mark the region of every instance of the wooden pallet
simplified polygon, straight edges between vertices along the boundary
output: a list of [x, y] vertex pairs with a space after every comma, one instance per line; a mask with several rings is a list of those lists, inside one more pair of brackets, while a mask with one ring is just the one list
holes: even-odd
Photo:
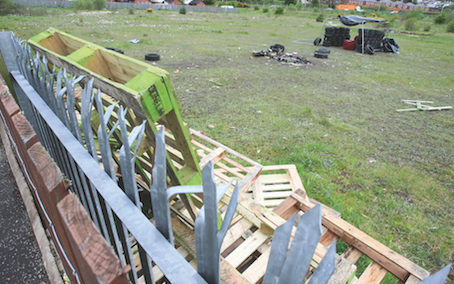
[[[245, 194], [241, 194], [237, 212], [227, 233], [221, 248], [221, 267], [223, 267], [221, 274], [222, 281], [226, 283], [261, 283], [265, 272], [269, 257], [274, 231], [279, 225], [283, 224], [286, 220], [250, 198]], [[195, 250], [193, 227], [191, 224], [184, 207], [177, 202], [172, 205], [174, 214], [172, 218], [172, 225], [176, 241], [194, 258], [196, 257]], [[356, 266], [343, 259], [339, 259], [341, 269], [333, 277], [334, 281], [329, 283], [346, 283], [353, 278], [353, 275], [356, 270]], [[325, 244], [319, 243], [311, 265], [315, 268], [328, 250]], [[229, 194], [226, 194], [218, 205], [222, 213], [230, 201]], [[322, 231], [326, 234], [328, 231], [325, 227]], [[308, 279], [313, 271], [310, 271], [307, 276]]]
[[[400, 280], [398, 283], [421, 283], [422, 280], [428, 277], [430, 273], [421, 267], [387, 247], [344, 220], [330, 210], [325, 206], [322, 213], [322, 223], [328, 230], [322, 237], [321, 243], [325, 240], [340, 239], [350, 246], [343, 252], [342, 257], [348, 260], [352, 263], [356, 263], [361, 256], [363, 255], [371, 259], [371, 263], [361, 275], [356, 283], [381, 283], [386, 274], [390, 273]], [[312, 200], [309, 202], [303, 197], [305, 192], [298, 190], [273, 210], [278, 214], [282, 216], [288, 216], [301, 211], [305, 212], [315, 206], [316, 202]]]
[[295, 165], [278, 165], [276, 166], [264, 166], [260, 175], [247, 191], [250, 197], [251, 197], [259, 203], [268, 208], [272, 209], [277, 206], [297, 189], [304, 189], [304, 187], [299, 176]]
[[[318, 203], [314, 200], [307, 197], [304, 191], [298, 189], [271, 211], [245, 194], [241, 194], [235, 217], [221, 247], [222, 260], [221, 265], [223, 269], [221, 275], [222, 280], [228, 283], [261, 283], [268, 261], [272, 238], [275, 229], [282, 224], [295, 213], [300, 216]], [[399, 283], [419, 283], [428, 276], [429, 272], [382, 244], [342, 219], [339, 213], [323, 204], [322, 223], [322, 236], [315, 252], [311, 266], [315, 269], [327, 251], [327, 246], [335, 239], [342, 240], [349, 245], [338, 257], [338, 268], [329, 283], [381, 283], [387, 273], [390, 273], [399, 279]], [[172, 205], [174, 214], [172, 220], [174, 235], [178, 243], [194, 258], [196, 258], [193, 228], [188, 217], [184, 213], [185, 208], [177, 203]], [[362, 255], [371, 259], [371, 263], [358, 278], [354, 275], [356, 271], [355, 264]], [[228, 192], [222, 199], [218, 206], [222, 212], [230, 200]], [[311, 275], [312, 268], [306, 276], [306, 282]]]

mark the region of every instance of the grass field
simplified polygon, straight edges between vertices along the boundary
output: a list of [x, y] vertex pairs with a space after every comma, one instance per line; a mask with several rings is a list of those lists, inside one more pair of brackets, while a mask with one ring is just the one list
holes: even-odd
[[[454, 110], [427, 112], [396, 112], [396, 109], [411, 107], [400, 102], [404, 99], [428, 100], [439, 106], [454, 105], [454, 34], [444, 33], [444, 26], [432, 26], [431, 35], [392, 34], [400, 46], [400, 55], [385, 53], [366, 55], [333, 47], [328, 59], [316, 59], [313, 54], [316, 47], [310, 44], [321, 32], [322, 24], [315, 21], [319, 13], [286, 11], [282, 16], [250, 10], [232, 14], [189, 13], [185, 15], [168, 11], [137, 11], [120, 10], [115, 13], [85, 13], [68, 10], [52, 10], [33, 17], [13, 16], [0, 17], [0, 29], [11, 30], [20, 38], [27, 39], [51, 27], [56, 28], [100, 45], [123, 49], [126, 55], [143, 60], [146, 53], [160, 53], [161, 59], [156, 65], [169, 72], [183, 109], [183, 118], [191, 127], [263, 164], [296, 164], [306, 190], [309, 195], [342, 213], [343, 218], [388, 246], [430, 271], [437, 271], [454, 259]], [[283, 44], [288, 52], [296, 52], [310, 60], [312, 65], [293, 67], [262, 58], [252, 58], [252, 50], [263, 50], [276, 43]], [[396, 19], [392, 28], [403, 31], [403, 23]], [[360, 270], [365, 268], [368, 260], [362, 258]], [[353, 37], [358, 34], [358, 28], [353, 26], [351, 33]], [[387, 277], [387, 283], [397, 283], [393, 277]], [[132, 39], [140, 39], [138, 44], [128, 43]], [[371, 23], [365, 28], [380, 28]], [[431, 19], [426, 17], [422, 22], [430, 23]]]

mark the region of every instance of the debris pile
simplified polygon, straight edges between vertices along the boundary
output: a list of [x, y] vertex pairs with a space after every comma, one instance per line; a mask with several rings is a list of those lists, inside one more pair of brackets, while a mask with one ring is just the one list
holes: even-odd
[[284, 54], [285, 47], [279, 44], [276, 44], [271, 46], [270, 45], [270, 49], [265, 51], [266, 50], [258, 51], [253, 51], [253, 56], [256, 57], [265, 57], [274, 59], [278, 61], [283, 64], [286, 64], [294, 66], [309, 65], [311, 65], [311, 62], [305, 58], [301, 56], [296, 56], [297, 52], [291, 53], [286, 53]]

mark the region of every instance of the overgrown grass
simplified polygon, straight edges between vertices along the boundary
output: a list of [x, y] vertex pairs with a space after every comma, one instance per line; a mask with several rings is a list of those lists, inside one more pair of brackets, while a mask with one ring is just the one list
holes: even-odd
[[[453, 105], [454, 91], [454, 35], [445, 32], [446, 26], [434, 25], [429, 36], [409, 34], [392, 34], [400, 46], [400, 55], [381, 53], [369, 56], [333, 47], [328, 59], [313, 58], [315, 46], [307, 44], [294, 43], [298, 39], [307, 39], [310, 44], [320, 34], [323, 24], [315, 20], [320, 13], [318, 9], [304, 12], [288, 11], [278, 17], [260, 10], [242, 9], [239, 14], [214, 14], [189, 12], [184, 16], [177, 12], [155, 10], [152, 14], [136, 9], [132, 15], [125, 9], [112, 14], [66, 15], [75, 11], [61, 11], [52, 17], [5, 16], [0, 18], [0, 28], [14, 31], [17, 36], [26, 39], [50, 27], [54, 27], [100, 45], [123, 49], [126, 55], [142, 60], [145, 53], [156, 52], [162, 56], [157, 65], [169, 72], [183, 109], [183, 118], [193, 128], [203, 131], [212, 138], [263, 164], [296, 164], [306, 190], [310, 196], [341, 212], [344, 219], [431, 272], [454, 260], [454, 154], [453, 111], [397, 113], [396, 109], [411, 107], [402, 103], [401, 99], [430, 100], [437, 106]], [[298, 67], [286, 66], [265, 58], [253, 58], [250, 51], [265, 49], [276, 43], [283, 44], [288, 52], [296, 52], [312, 61], [313, 65]], [[391, 28], [404, 31], [404, 19], [394, 18]], [[421, 26], [433, 23], [433, 17], [427, 16], [420, 21]], [[362, 258], [359, 269], [364, 270], [369, 260]], [[396, 279], [387, 275], [386, 283], [397, 283]], [[138, 44], [130, 44], [129, 39], [141, 39]], [[352, 38], [358, 33], [358, 28], [352, 27]], [[326, 17], [337, 16], [325, 10]], [[366, 28], [380, 28], [370, 24]], [[115, 42], [104, 43], [107, 38]], [[391, 17], [387, 11], [383, 16]]]

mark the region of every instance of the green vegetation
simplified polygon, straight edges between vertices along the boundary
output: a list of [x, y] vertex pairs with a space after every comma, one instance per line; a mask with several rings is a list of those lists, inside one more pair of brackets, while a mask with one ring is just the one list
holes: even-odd
[[406, 31], [413, 31], [418, 30], [418, 23], [417, 25], [418, 19], [416, 17], [412, 17], [405, 21], [405, 25], [404, 26]]
[[20, 13], [19, 12], [23, 7], [23, 6], [13, 2], [12, 0], [0, 0], [0, 15], [16, 14]]
[[[57, 9], [49, 16], [0, 16], [0, 29], [13, 32], [20, 38], [27, 39], [49, 28], [54, 27], [96, 44], [122, 49], [126, 55], [144, 61], [144, 54], [154, 52], [162, 56], [156, 65], [168, 71], [182, 107], [182, 116], [189, 126], [264, 165], [295, 163], [308, 195], [342, 213], [344, 219], [429, 271], [436, 271], [454, 259], [454, 150], [454, 110], [431, 112], [398, 112], [394, 110], [412, 107], [400, 102], [404, 99], [433, 101], [435, 106], [454, 105], [454, 54], [454, 33], [447, 32], [448, 26], [454, 31], [454, 22], [434, 25], [434, 15], [425, 15], [417, 23], [421, 25], [432, 24], [430, 35], [398, 33], [390, 34], [400, 46], [400, 55], [376, 52], [372, 57], [332, 46], [328, 60], [314, 58], [313, 40], [320, 35], [323, 24], [315, 20], [321, 14], [311, 7], [304, 11], [287, 13], [276, 18], [265, 10], [239, 9], [239, 14], [221, 13], [192, 13], [184, 16], [175, 11], [154, 10], [152, 18], [146, 10], [136, 10], [133, 15], [123, 8], [114, 13], [89, 12], [79, 13], [73, 10]], [[294, 67], [251, 56], [251, 50], [265, 49], [276, 43], [283, 44], [287, 52], [295, 52], [311, 61], [313, 65]], [[390, 15], [387, 10], [381, 15], [386, 19], [394, 19], [391, 29], [405, 33], [405, 15]], [[363, 257], [358, 264], [361, 272], [371, 261]], [[324, 11], [325, 17], [335, 17], [340, 11]], [[387, 276], [385, 283], [398, 283], [394, 277]], [[351, 27], [351, 37], [358, 35], [358, 27]], [[307, 39], [310, 44], [296, 43], [296, 39]], [[129, 39], [140, 39], [138, 44], [130, 44]], [[383, 28], [368, 23], [367, 28]], [[376, 10], [366, 10], [368, 15]], [[112, 38], [113, 42], [103, 43]]]
[[321, 15], [320, 13], [316, 20], [318, 22], [324, 22], [325, 18], [322, 12]]
[[268, 13], [269, 12], [269, 8], [265, 7], [264, 9], [263, 7], [263, 13]]
[[437, 24], [445, 24], [447, 21], [447, 17], [446, 12], [442, 12], [444, 13], [441, 13], [434, 18], [434, 23]]
[[447, 26], [446, 30], [447, 32], [454, 33], [454, 21], [451, 21]]
[[105, 9], [106, 5], [106, 0], [93, 0], [93, 8], [96, 10], [100, 10]]
[[277, 7], [275, 11], [275, 15], [280, 15], [284, 14], [284, 7], [282, 6], [278, 6], [280, 7]]
[[184, 6], [180, 8], [179, 13], [180, 14], [184, 14], [182, 15], [186, 14], [186, 9]]

